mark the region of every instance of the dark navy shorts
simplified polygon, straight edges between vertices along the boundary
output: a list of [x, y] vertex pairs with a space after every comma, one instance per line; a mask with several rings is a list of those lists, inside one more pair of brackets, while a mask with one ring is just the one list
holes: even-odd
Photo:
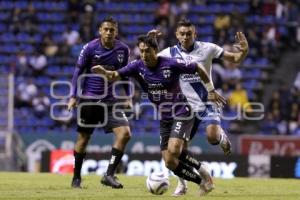
[[168, 148], [168, 144], [169, 138], [178, 138], [183, 140], [187, 142], [190, 140], [190, 134], [194, 124], [194, 118], [190, 119], [184, 120], [176, 120], [176, 119], [168, 121], [161, 120], [160, 123], [160, 145], [161, 151], [165, 150]]
[[113, 129], [118, 127], [125, 126], [129, 126], [129, 123], [127, 118], [125, 112], [120, 109], [113, 109], [113, 105], [108, 105], [105, 103], [100, 102], [96, 100], [82, 100], [79, 105], [77, 109], [77, 130], [78, 132], [83, 133], [92, 134], [95, 128], [103, 128], [106, 133], [112, 132]]

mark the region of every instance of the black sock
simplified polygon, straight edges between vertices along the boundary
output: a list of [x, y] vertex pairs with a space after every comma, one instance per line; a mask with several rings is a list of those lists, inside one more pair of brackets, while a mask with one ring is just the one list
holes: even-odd
[[201, 178], [199, 174], [196, 169], [183, 163], [180, 161], [178, 165], [174, 171], [173, 169], [174, 174], [186, 180], [191, 181], [197, 184], [200, 184], [201, 182]]
[[116, 168], [121, 160], [122, 156], [123, 156], [123, 152], [115, 148], [112, 148], [110, 161], [109, 162], [109, 166], [108, 166], [106, 174], [109, 175], [114, 175]]
[[77, 153], [75, 150], [74, 153], [75, 161], [74, 174], [73, 178], [75, 179], [79, 179], [77, 178], [81, 179], [81, 170], [83, 161], [86, 155], [86, 153]]
[[197, 169], [198, 170], [200, 168], [201, 164], [201, 162], [196, 159], [190, 152], [186, 150], [182, 150], [182, 151], [178, 159], [184, 163], [188, 165]]

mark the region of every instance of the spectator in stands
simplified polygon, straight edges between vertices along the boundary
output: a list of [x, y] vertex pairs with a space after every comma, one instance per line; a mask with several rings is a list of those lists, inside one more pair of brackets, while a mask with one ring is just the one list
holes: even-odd
[[297, 90], [300, 91], [300, 71], [298, 71], [296, 78], [294, 82], [294, 85]]
[[171, 5], [169, 1], [170, 0], [161, 0], [159, 1], [159, 5], [158, 7], [155, 11], [155, 15], [154, 24], [157, 25], [161, 24], [163, 20], [164, 21], [165, 21], [168, 27], [170, 23], [169, 15], [170, 17], [171, 11]]
[[294, 121], [295, 123], [298, 119], [300, 113], [299, 104], [297, 103], [293, 103], [288, 107], [290, 107], [289, 114], [289, 121]]
[[214, 27], [216, 31], [225, 30], [229, 28], [231, 24], [231, 20], [230, 15], [223, 13], [221, 13], [217, 15], [214, 22]]
[[22, 18], [25, 22], [27, 20], [34, 24], [36, 24], [38, 20], [37, 21], [36, 11], [34, 7], [32, 2], [30, 2], [27, 7], [26, 11], [22, 13]]
[[16, 59], [13, 60], [12, 67], [14, 72], [16, 76], [31, 76], [32, 74], [32, 69], [29, 67], [28, 62], [28, 58], [24, 51], [19, 51], [16, 56]]
[[25, 106], [28, 107], [32, 106], [32, 102], [33, 98], [37, 96], [38, 91], [37, 86], [33, 83], [33, 79], [29, 78], [25, 80], [26, 81], [21, 83], [17, 86], [16, 97], [16, 107], [21, 107]]
[[50, 102], [49, 98], [41, 91], [40, 91], [37, 96], [33, 97], [32, 103], [34, 111], [34, 113], [37, 117], [41, 118], [49, 114], [49, 110]]
[[59, 50], [57, 45], [53, 40], [52, 36], [52, 32], [48, 32], [44, 35], [42, 43], [44, 48], [45, 55], [49, 57], [51, 57], [55, 56], [58, 51]]
[[80, 36], [78, 32], [76, 30], [72, 29], [72, 28], [69, 24], [66, 29], [63, 33], [62, 37], [67, 43], [67, 45], [71, 46], [75, 44]]
[[19, 8], [15, 8], [12, 12], [12, 13], [9, 19], [8, 18], [9, 23], [8, 23], [9, 25], [9, 29], [12, 33], [16, 34], [20, 32], [22, 28], [22, 24], [23, 22], [21, 14], [22, 16], [22, 10]]
[[[224, 72], [222, 77], [223, 79], [223, 81], [227, 82], [230, 89], [234, 89], [236, 84], [238, 84], [241, 79], [242, 75], [240, 69], [238, 68], [239, 64], [230, 62], [225, 60], [223, 61], [224, 65]], [[231, 45], [225, 44], [223, 47], [224, 51], [235, 52], [235, 50]]]
[[255, 56], [255, 57], [260, 55], [259, 52], [261, 45], [260, 39], [257, 33], [257, 27], [251, 27], [253, 28], [249, 28], [248, 32], [248, 36], [249, 40], [248, 38], [249, 45], [251, 48], [249, 50], [249, 54], [253, 56]]
[[275, 110], [279, 110], [280, 111], [283, 105], [281, 104], [281, 100], [279, 91], [274, 91], [272, 94], [271, 100], [269, 102], [267, 110], [271, 112]]
[[300, 114], [298, 120], [298, 121], [294, 128], [291, 128], [291, 134], [294, 135], [300, 136]]
[[270, 112], [269, 111], [266, 115], [266, 116], [264, 120], [261, 125], [261, 133], [267, 135], [274, 135], [278, 134], [277, 123], [274, 119], [273, 116], [274, 115]]
[[251, 0], [249, 1], [250, 13], [259, 15], [261, 14], [262, 2], [261, 0]]
[[242, 88], [242, 84], [238, 82], [236, 85], [236, 86], [235, 90], [232, 91], [228, 98], [228, 102], [230, 107], [232, 111], [242, 110], [247, 112], [251, 112], [251, 107], [249, 104], [249, 102], [247, 92], [246, 90]]
[[80, 16], [81, 5], [81, 1], [79, 0], [68, 0], [68, 13], [67, 11], [69, 23], [77, 23], [78, 19], [79, 14]]
[[83, 46], [82, 38], [79, 36], [75, 44], [71, 46], [70, 52], [71, 50], [71, 54], [73, 57], [77, 57], [80, 53], [81, 50]]
[[29, 60], [29, 64], [30, 66], [33, 70], [33, 74], [36, 76], [43, 74], [43, 72], [47, 64], [47, 57], [40, 51], [42, 50], [36, 49], [38, 50], [34, 51], [33, 55], [30, 56]]

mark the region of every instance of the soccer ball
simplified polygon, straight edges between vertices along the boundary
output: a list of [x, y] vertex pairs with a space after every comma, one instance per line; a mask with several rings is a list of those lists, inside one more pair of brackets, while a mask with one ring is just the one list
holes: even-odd
[[170, 185], [168, 177], [163, 174], [165, 173], [159, 172], [152, 172], [147, 178], [146, 183], [148, 191], [152, 193], [153, 194], [157, 195], [161, 195], [166, 192], [169, 188]]

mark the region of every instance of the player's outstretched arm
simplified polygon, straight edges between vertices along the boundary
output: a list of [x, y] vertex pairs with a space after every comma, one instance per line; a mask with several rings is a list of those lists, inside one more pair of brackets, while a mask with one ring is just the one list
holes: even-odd
[[97, 74], [101, 74], [105, 76], [109, 81], [113, 81], [120, 80], [121, 78], [118, 72], [116, 71], [112, 71], [106, 70], [103, 66], [99, 65], [95, 65], [97, 66], [93, 66], [91, 69], [92, 72]]
[[199, 63], [197, 63], [197, 72], [200, 77], [203, 81], [208, 92], [208, 100], [211, 101], [216, 102], [218, 105], [223, 106], [221, 105], [226, 104], [226, 99], [215, 90], [214, 87], [211, 82], [209, 78], [209, 77], [204, 69], [204, 67]]
[[237, 43], [234, 45], [232, 45], [238, 49], [238, 52], [234, 52], [224, 51], [223, 59], [230, 62], [234, 63], [238, 63], [242, 62], [247, 55], [249, 50], [248, 42], [243, 32], [237, 32], [235, 36]]

